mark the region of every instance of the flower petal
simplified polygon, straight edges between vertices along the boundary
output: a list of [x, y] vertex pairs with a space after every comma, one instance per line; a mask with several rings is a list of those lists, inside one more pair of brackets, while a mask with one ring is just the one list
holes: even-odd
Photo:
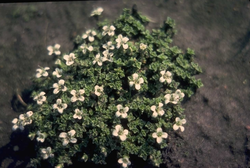
[[156, 139], [157, 143], [161, 143], [162, 141], [162, 137], [157, 137]]
[[63, 146], [66, 146], [69, 142], [69, 140], [65, 139], [63, 141]]
[[182, 119], [181, 122], [182, 124], [186, 124], [186, 119]]
[[156, 106], [154, 104], [153, 107], [152, 105], [150, 109], [154, 112], [156, 110]]
[[67, 133], [63, 132], [59, 134], [59, 137], [62, 138], [66, 138], [67, 137]]
[[75, 138], [71, 138], [70, 141], [72, 143], [76, 143], [77, 141], [77, 139]]
[[179, 127], [176, 123], [175, 125], [174, 123], [173, 128], [175, 131], [179, 129]]
[[157, 138], [157, 136], [158, 138], [157, 133], [153, 133], [152, 136], [153, 138]]
[[133, 79], [134, 80], [138, 79], [138, 75], [139, 74], [135, 73], [132, 75]]
[[162, 138], [167, 138], [168, 136], [169, 135], [165, 132], [162, 133]]
[[186, 129], [182, 126], [179, 126], [182, 133], [184, 130]]
[[125, 141], [127, 137], [125, 136], [127, 135], [121, 135], [120, 138], [121, 141]]
[[135, 88], [136, 90], [140, 90], [141, 86], [140, 84], [135, 84]]
[[157, 132], [162, 132], [162, 128], [157, 128], [156, 132], [159, 133]]
[[75, 130], [72, 130], [67, 133], [71, 136], [74, 136], [76, 132]]
[[75, 96], [76, 94], [76, 90], [74, 90], [70, 91], [71, 94]]
[[118, 131], [117, 130], [113, 130], [112, 136], [113, 135], [114, 136], [118, 136]]

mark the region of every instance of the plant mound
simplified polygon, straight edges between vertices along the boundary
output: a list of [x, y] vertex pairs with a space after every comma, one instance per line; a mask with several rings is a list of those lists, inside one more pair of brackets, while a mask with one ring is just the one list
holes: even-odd
[[193, 61], [194, 51], [188, 48], [185, 54], [176, 46], [171, 47], [172, 37], [175, 33], [175, 21], [168, 17], [162, 27], [151, 32], [145, 28], [149, 20], [134, 10], [124, 9], [123, 14], [112, 23], [106, 20], [98, 23], [96, 29], [87, 30], [82, 36], [77, 36], [74, 42], [76, 47], [69, 53], [61, 54], [59, 44], [48, 47], [49, 54], [57, 57], [55, 70], [50, 71], [49, 67], [39, 68], [35, 77], [32, 95], [34, 102], [27, 107], [27, 113], [22, 114], [17, 118], [13, 119], [13, 130], [20, 129], [28, 129], [30, 139], [36, 142], [37, 157], [32, 159], [31, 163], [38, 167], [42, 160], [47, 160], [52, 166], [61, 167], [72, 164], [72, 160], [89, 161], [99, 164], [106, 164], [106, 157], [113, 152], [117, 152], [117, 161], [123, 168], [131, 166], [130, 156], [134, 155], [148, 161], [158, 167], [162, 162], [160, 150], [167, 146], [168, 133], [172, 131], [184, 131], [185, 121], [181, 101], [185, 98], [189, 98], [197, 88], [202, 86], [201, 81], [195, 79], [194, 75], [201, 73], [201, 68]]

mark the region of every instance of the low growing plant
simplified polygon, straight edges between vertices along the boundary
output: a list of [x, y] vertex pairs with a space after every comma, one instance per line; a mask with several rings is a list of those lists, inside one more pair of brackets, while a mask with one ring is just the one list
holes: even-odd
[[88, 30], [81, 36], [77, 36], [75, 40], [75, 48], [69, 53], [61, 54], [59, 44], [48, 47], [49, 54], [57, 57], [55, 69], [51, 71], [49, 67], [38, 68], [34, 80], [34, 85], [32, 96], [34, 102], [28, 105], [26, 113], [13, 120], [13, 130], [20, 129], [28, 129], [30, 139], [36, 141], [36, 147], [37, 157], [30, 160], [34, 166], [38, 166], [42, 160], [46, 160], [55, 167], [63, 167], [72, 163], [72, 159], [78, 159], [85, 162], [90, 161], [96, 164], [106, 164], [106, 157], [112, 152], [117, 152], [117, 161], [123, 168], [131, 166], [130, 156], [135, 155], [157, 166], [162, 163], [161, 150], [167, 146], [168, 133], [176, 130], [185, 131], [183, 126], [186, 122], [180, 102], [185, 98], [189, 98], [197, 88], [202, 86], [201, 81], [195, 79], [194, 75], [201, 73], [201, 68], [193, 61], [194, 51], [188, 48], [185, 54], [177, 46], [171, 46], [172, 36], [176, 33], [174, 20], [168, 18], [160, 29], [154, 29], [150, 32], [145, 27], [149, 21], [146, 17], [133, 10], [132, 15], [130, 10], [124, 9], [123, 14], [112, 23], [106, 20], [98, 23], [95, 29]]

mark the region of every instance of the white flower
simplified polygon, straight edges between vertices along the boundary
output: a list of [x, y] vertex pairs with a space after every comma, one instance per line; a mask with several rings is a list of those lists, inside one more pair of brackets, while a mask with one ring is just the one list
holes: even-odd
[[47, 49], [49, 51], [48, 55], [53, 55], [51, 54], [60, 55], [61, 54], [60, 50], [59, 52], [60, 46], [59, 44], [55, 44], [53, 48], [53, 46], [48, 46]]
[[116, 125], [115, 127], [115, 131], [114, 129], [112, 134], [114, 135], [112, 136], [119, 136], [121, 141], [125, 141], [127, 137], [128, 133], [128, 130], [126, 129], [124, 130], [121, 125]]
[[129, 82], [130, 87], [133, 87], [131, 86], [135, 85], [135, 89], [138, 90], [141, 88], [141, 84], [145, 82], [144, 81], [143, 78], [139, 78], [138, 74], [136, 73], [135, 73], [132, 75], [133, 79], [133, 80]]
[[74, 113], [73, 118], [78, 119], [82, 119], [82, 116], [83, 112], [81, 110], [77, 109], [75, 109], [75, 115]]
[[19, 120], [18, 118], [14, 118], [12, 121], [13, 125], [14, 124], [12, 128], [13, 132], [14, 131], [19, 128], [19, 129], [23, 131], [24, 129], [25, 124], [23, 120]]
[[40, 150], [42, 158], [44, 159], [48, 159], [50, 157], [54, 157], [54, 155], [51, 150], [51, 147], [46, 147], [48, 148], [43, 148]]
[[85, 90], [83, 89], [78, 90], [80, 91], [73, 90], [70, 92], [73, 96], [71, 98], [71, 102], [74, 102], [78, 100], [80, 101], [84, 101], [85, 97], [84, 99], [84, 96], [81, 95], [85, 93]]
[[168, 84], [171, 83], [172, 79], [172, 73], [168, 71], [166, 73], [165, 69], [164, 71], [161, 71], [160, 74], [162, 75], [159, 80], [161, 83], [165, 82], [166, 80]]
[[167, 94], [164, 96], [165, 100], [165, 104], [168, 104], [169, 102], [173, 104], [177, 104], [180, 98], [179, 99], [179, 95], [178, 95], [174, 93], [175, 94]]
[[87, 30], [85, 34], [82, 35], [83, 40], [84, 39], [88, 38], [89, 41], [92, 42], [94, 41], [94, 35], [95, 37], [97, 33], [93, 30]]
[[97, 61], [97, 64], [100, 66], [102, 66], [102, 63], [105, 61], [107, 61], [107, 58], [106, 57], [102, 57], [101, 58], [100, 53], [98, 53], [95, 58], [93, 62], [94, 65]]
[[113, 50], [115, 48], [113, 44], [112, 46], [112, 41], [107, 42], [105, 45], [104, 43], [102, 47], [106, 50]]
[[57, 164], [59, 165], [55, 166], [55, 168], [63, 168], [63, 164]]
[[103, 8], [101, 7], [99, 7], [97, 8], [92, 11], [90, 16], [101, 15], [102, 11], [103, 13]]
[[43, 96], [47, 93], [43, 92], [41, 92], [36, 96], [35, 96], [33, 100], [37, 101], [37, 104], [42, 105], [45, 100], [46, 102], [46, 96]]
[[61, 99], [57, 99], [56, 104], [53, 104], [53, 109], [57, 109], [59, 113], [61, 113], [62, 114], [64, 109], [68, 108], [67, 107], [67, 104], [65, 103], [63, 104]]
[[162, 131], [162, 128], [157, 128], [156, 133], [155, 131], [152, 135], [153, 138], [156, 138], [157, 143], [161, 143], [163, 138], [167, 138], [168, 136], [168, 134], [167, 133]]
[[114, 36], [115, 32], [113, 31], [116, 29], [112, 24], [109, 28], [108, 26], [103, 26], [103, 30], [102, 34], [104, 37], [107, 33], [109, 36]]
[[55, 62], [55, 64], [60, 65], [61, 64], [61, 60], [59, 59], [58, 58]]
[[183, 126], [182, 125], [186, 123], [186, 119], [181, 119], [178, 117], [177, 116], [175, 120], [176, 122], [173, 126], [173, 128], [174, 130], [178, 130], [180, 127], [181, 132], [183, 132], [185, 130]]
[[176, 93], [171, 94], [167, 94], [163, 97], [165, 97], [165, 104], [168, 104], [169, 102], [173, 104], [177, 104], [179, 100], [185, 96], [184, 93], [182, 93], [180, 89], [178, 89], [174, 92]]
[[124, 156], [124, 157], [119, 159], [118, 162], [118, 163], [122, 164], [122, 167], [125, 168], [127, 168], [130, 164], [131, 166], [131, 162], [129, 161], [129, 157], [128, 156]]
[[153, 111], [152, 117], [156, 118], [158, 115], [160, 116], [164, 115], [165, 112], [164, 111], [162, 107], [163, 107], [163, 103], [159, 103], [159, 105], [157, 108], [155, 105], [151, 106], [151, 110]]
[[59, 83], [54, 83], [53, 85], [54, 91], [53, 92], [54, 94], [58, 94], [60, 92], [58, 91], [63, 91], [63, 92], [67, 90], [67, 88], [68, 87], [64, 86], [65, 81], [62, 79], [61, 79], [57, 82]]
[[60, 78], [62, 75], [62, 69], [56, 68], [55, 71], [53, 71], [52, 75], [57, 76], [55, 77]]
[[103, 91], [103, 86], [100, 86], [96, 85], [95, 88], [95, 95], [100, 96]]
[[142, 43], [140, 43], [140, 48], [141, 50], [145, 50], [147, 47], [148, 46]]
[[182, 90], [178, 89], [175, 91], [175, 95], [176, 93], [178, 95], [180, 99], [184, 97], [186, 95], [182, 92], [180, 91]]
[[109, 50], [104, 50], [106, 51], [103, 51], [104, 58], [109, 61], [112, 62], [113, 60], [113, 53], [110, 53]]
[[74, 136], [76, 132], [75, 130], [72, 130], [67, 133], [65, 132], [60, 133], [59, 137], [62, 138], [63, 142], [63, 146], [66, 146], [69, 142], [72, 143], [76, 143], [77, 141], [76, 137], [75, 139]]
[[25, 114], [20, 114], [19, 116], [19, 120], [22, 120], [23, 122], [23, 124], [24, 126], [32, 123], [32, 121], [30, 117], [34, 114], [33, 113], [32, 111], [29, 111]]
[[36, 77], [39, 78], [42, 76], [47, 77], [48, 75], [48, 74], [47, 70], [51, 69], [49, 67], [45, 67], [45, 68], [38, 69], [36, 70], [37, 72]]
[[130, 40], [126, 37], [124, 37], [120, 34], [119, 34], [117, 39], [116, 40], [117, 44], [117, 48], [120, 48], [121, 44], [123, 47], [123, 49], [127, 49], [128, 47], [127, 41]]
[[129, 111], [129, 107], [124, 107], [120, 104], [119, 104], [116, 106], [118, 111], [117, 111], [115, 115], [118, 117], [122, 116], [120, 117], [124, 118], [127, 118], [127, 112]]
[[74, 59], [76, 58], [74, 53], [70, 53], [70, 55], [64, 55], [63, 57], [66, 61], [66, 65], [70, 66], [71, 65], [74, 63]]
[[46, 138], [46, 134], [39, 131], [37, 131], [37, 136], [39, 137], [36, 138], [38, 142], [41, 141], [39, 142], [44, 142], [45, 138]]
[[107, 149], [103, 147], [100, 147], [101, 151], [101, 153], [105, 156], [107, 156]]
[[59, 165], [55, 166], [55, 168], [63, 168], [63, 164], [57, 164]]
[[93, 47], [92, 46], [88, 46], [85, 44], [83, 44], [79, 47], [82, 49], [82, 53], [85, 54], [86, 54], [87, 49], [89, 51], [93, 51]]

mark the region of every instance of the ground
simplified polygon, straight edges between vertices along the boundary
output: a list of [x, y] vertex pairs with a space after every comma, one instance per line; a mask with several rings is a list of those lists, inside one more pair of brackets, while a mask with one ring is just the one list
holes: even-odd
[[[177, 35], [175, 35], [173, 45], [178, 46], [184, 50], [189, 47], [195, 50], [196, 55], [195, 60], [203, 69], [203, 73], [197, 76], [205, 84], [184, 105], [187, 122], [184, 133], [179, 132], [170, 134], [169, 145], [163, 155], [165, 162], [161, 167], [204, 168], [243, 168], [250, 167], [250, 93], [250, 2], [246, 0], [161, 0], [154, 1], [150, 0], [141, 0], [133, 1], [125, 0], [120, 1], [60, 2], [18, 3], [0, 4], [0, 96], [0, 164], [1, 168], [27, 167], [27, 162], [29, 158], [27, 150], [30, 144], [22, 135], [12, 134], [12, 119], [18, 116], [21, 110], [16, 97], [17, 92], [23, 92], [31, 86], [31, 78], [39, 66], [51, 66], [55, 60], [47, 54], [47, 46], [57, 43], [61, 44], [62, 52], [68, 52], [73, 49], [72, 40], [78, 35], [95, 26], [96, 20], [89, 17], [90, 12], [95, 8], [100, 6], [104, 8], [102, 17], [113, 20], [121, 14], [123, 7], [131, 8], [134, 2], [137, 6], [139, 11], [152, 19], [147, 29], [158, 28], [168, 16], [176, 20]], [[150, 165], [140, 165], [138, 160], [134, 160], [133, 167], [150, 167]], [[116, 167], [117, 164], [113, 162], [111, 157], [108, 167]], [[13, 151], [13, 146], [19, 146], [19, 151]]]

